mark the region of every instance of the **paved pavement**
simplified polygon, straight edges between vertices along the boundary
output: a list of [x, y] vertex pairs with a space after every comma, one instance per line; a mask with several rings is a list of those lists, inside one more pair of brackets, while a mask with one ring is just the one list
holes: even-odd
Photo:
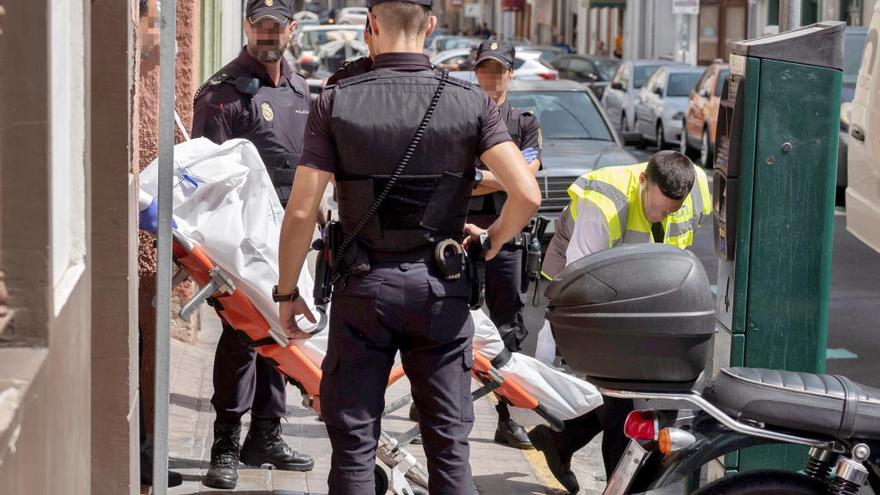
[[[223, 493], [232, 491], [210, 489], [200, 484], [201, 477], [208, 470], [214, 413], [210, 403], [212, 392], [211, 376], [215, 346], [220, 333], [219, 319], [210, 311], [202, 311], [203, 325], [198, 344], [194, 345], [173, 341], [171, 358], [170, 468], [184, 474], [184, 484], [169, 491], [171, 495]], [[556, 494], [562, 492], [547, 470], [540, 455], [535, 452], [524, 452], [495, 444], [492, 440], [497, 419], [493, 405], [488, 397], [475, 403], [476, 420], [471, 439], [471, 465], [478, 494]], [[300, 406], [301, 396], [295, 388], [288, 386], [287, 420], [283, 425], [284, 438], [292, 448], [312, 454], [317, 462], [311, 473], [297, 473], [242, 467], [236, 493], [290, 495], [327, 493], [326, 477], [329, 471], [330, 447], [323, 424], [317, 421], [315, 413]], [[383, 425], [388, 432], [399, 433], [415, 425], [406, 418], [406, 408], [385, 419]], [[409, 384], [404, 379], [389, 389], [386, 399], [390, 401], [409, 393]], [[424, 463], [424, 455], [421, 446], [413, 446], [411, 451]], [[244, 431], [249, 420], [246, 416]]]

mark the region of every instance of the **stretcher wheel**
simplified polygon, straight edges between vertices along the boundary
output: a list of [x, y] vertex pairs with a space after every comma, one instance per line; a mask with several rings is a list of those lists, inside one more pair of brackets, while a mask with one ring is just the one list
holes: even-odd
[[389, 480], [388, 476], [384, 470], [380, 465], [376, 464], [374, 467], [375, 491], [376, 495], [385, 495], [389, 488]]

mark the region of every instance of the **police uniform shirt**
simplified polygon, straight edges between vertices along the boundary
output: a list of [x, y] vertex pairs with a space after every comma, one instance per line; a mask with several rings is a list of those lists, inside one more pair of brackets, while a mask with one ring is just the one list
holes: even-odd
[[[530, 148], [536, 149], [538, 153], [536, 160], [541, 160], [541, 148], [542, 144], [541, 131], [537, 118], [531, 113], [513, 107], [506, 101], [498, 107], [501, 116], [511, 135], [514, 142], [521, 151]], [[471, 211], [468, 221], [483, 228], [488, 227], [500, 214], [500, 201], [495, 201], [493, 196], [496, 194], [506, 197], [505, 192], [500, 192], [471, 197]], [[485, 164], [478, 163], [480, 169], [486, 170]]]
[[[238, 57], [212, 77], [196, 94], [194, 100], [193, 137], [206, 137], [219, 144], [234, 138], [246, 138], [254, 144], [266, 166], [283, 201], [289, 193], [293, 170], [303, 152], [303, 138], [310, 108], [309, 89], [306, 81], [292, 70], [285, 60], [281, 59], [281, 76], [277, 87], [261, 64], [257, 61], [243, 48]], [[289, 169], [282, 178], [273, 175], [273, 169]], [[259, 81], [259, 86], [242, 84], [254, 78]], [[236, 84], [241, 77], [242, 83]]]
[[[329, 86], [320, 96], [312, 113], [309, 117], [306, 132], [304, 149], [300, 165], [328, 172], [335, 173], [337, 164], [334, 140], [331, 134], [331, 120], [335, 90]], [[478, 155], [498, 144], [511, 140], [508, 130], [494, 101], [481, 91], [484, 97], [484, 105], [479, 144]], [[427, 55], [412, 53], [388, 53], [378, 55], [374, 61], [372, 69], [391, 69], [396, 71], [411, 72], [433, 70]], [[422, 112], [426, 109], [420, 108], [412, 111]]]

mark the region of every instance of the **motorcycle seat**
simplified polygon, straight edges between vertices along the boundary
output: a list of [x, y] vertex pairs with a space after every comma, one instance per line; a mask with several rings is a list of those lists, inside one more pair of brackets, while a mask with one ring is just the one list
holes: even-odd
[[842, 376], [817, 374], [753, 368], [724, 368], [707, 384], [702, 393], [705, 399], [732, 417], [756, 421], [786, 429], [828, 435], [838, 438], [880, 439], [880, 390], [856, 383]]

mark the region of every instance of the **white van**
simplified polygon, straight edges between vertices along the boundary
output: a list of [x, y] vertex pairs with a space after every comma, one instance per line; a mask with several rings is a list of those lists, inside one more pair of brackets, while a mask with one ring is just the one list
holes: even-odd
[[875, 6], [869, 30], [850, 113], [849, 143], [848, 148], [848, 186], [846, 190], [846, 203], [847, 229], [857, 237], [876, 250], [880, 252], [880, 45], [877, 38], [880, 33], [880, 1]]

